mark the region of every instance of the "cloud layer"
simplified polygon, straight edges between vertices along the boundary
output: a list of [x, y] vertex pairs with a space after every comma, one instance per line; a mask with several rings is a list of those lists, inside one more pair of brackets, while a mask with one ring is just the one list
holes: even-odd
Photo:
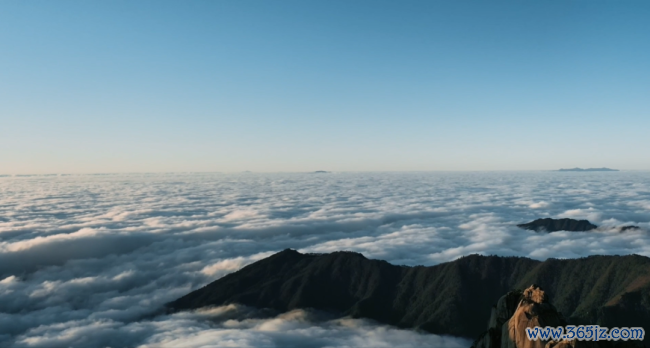
[[[0, 346], [32, 347], [75, 346], [93, 347], [120, 346], [166, 347], [211, 345], [232, 346], [363, 346], [363, 341], [379, 347], [382, 341], [394, 346], [398, 341], [413, 342], [412, 346], [454, 347], [468, 343], [464, 340], [397, 330], [366, 321], [342, 319], [318, 319], [315, 313], [299, 312], [280, 315], [247, 315], [253, 309], [217, 308], [208, 313], [163, 314], [160, 306], [192, 290], [284, 248], [294, 248], [304, 252], [355, 251], [396, 264], [432, 265], [472, 253], [525, 256], [537, 259], [578, 257], [594, 254], [650, 254], [650, 173], [519, 173], [502, 173], [308, 174], [195, 174], [19, 177], [0, 177]], [[585, 218], [601, 226], [596, 232], [540, 234], [514, 226], [541, 217]], [[621, 233], [614, 227], [631, 223], [643, 228]]]

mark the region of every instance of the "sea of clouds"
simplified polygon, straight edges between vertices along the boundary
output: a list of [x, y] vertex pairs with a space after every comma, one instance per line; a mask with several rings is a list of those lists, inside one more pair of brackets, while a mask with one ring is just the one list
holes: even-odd
[[[358, 251], [366, 256], [404, 265], [433, 265], [473, 253], [531, 257], [535, 259], [580, 257], [595, 254], [650, 254], [650, 172], [579, 173], [539, 172], [462, 173], [190, 174], [157, 174], [0, 177], [0, 347], [265, 347], [469, 347], [471, 340], [396, 329], [366, 320], [327, 317], [307, 309], [276, 315], [264, 315], [257, 309], [233, 305], [170, 315], [163, 312], [162, 305], [261, 258], [290, 247], [303, 252]], [[601, 227], [595, 232], [559, 232], [548, 234], [522, 230], [514, 226], [541, 217], [588, 219]], [[642, 228], [621, 233], [616, 226], [635, 224]]]

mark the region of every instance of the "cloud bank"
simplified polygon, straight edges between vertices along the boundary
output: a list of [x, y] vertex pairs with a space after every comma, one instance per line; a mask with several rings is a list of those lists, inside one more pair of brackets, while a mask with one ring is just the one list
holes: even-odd
[[[282, 314], [259, 313], [242, 307], [216, 308], [208, 311], [167, 315], [160, 311], [163, 304], [281, 249], [292, 248], [305, 252], [358, 251], [370, 258], [384, 259], [394, 264], [433, 265], [473, 253], [524, 256], [537, 259], [578, 257], [596, 254], [638, 254], [650, 256], [650, 173], [520, 173], [505, 173], [303, 174], [200, 174], [0, 177], [0, 346], [29, 347], [103, 347], [296, 346], [306, 347], [355, 346], [430, 346], [445, 347], [468, 346], [466, 340], [394, 329], [364, 320], [321, 318], [319, 314], [301, 311]], [[602, 227], [594, 232], [540, 234], [514, 226], [541, 217], [585, 218]], [[642, 228], [621, 233], [614, 227], [631, 223]]]

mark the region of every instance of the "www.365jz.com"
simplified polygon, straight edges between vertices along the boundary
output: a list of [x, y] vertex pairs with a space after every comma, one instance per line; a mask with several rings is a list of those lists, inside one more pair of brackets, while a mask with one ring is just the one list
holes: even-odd
[[529, 340], [547, 340], [574, 339], [588, 341], [615, 340], [643, 340], [645, 335], [644, 329], [640, 327], [627, 327], [619, 328], [615, 327], [610, 329], [606, 327], [601, 327], [597, 325], [585, 325], [575, 326], [569, 325], [565, 327], [542, 327], [526, 328], [526, 333]]

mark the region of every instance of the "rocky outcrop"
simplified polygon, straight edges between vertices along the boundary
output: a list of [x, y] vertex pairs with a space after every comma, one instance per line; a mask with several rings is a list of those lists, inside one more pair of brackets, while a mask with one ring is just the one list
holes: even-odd
[[476, 340], [472, 346], [474, 348], [545, 348], [550, 341], [531, 341], [527, 339], [525, 329], [537, 326], [558, 326], [567, 324], [560, 314], [550, 303], [544, 291], [538, 285], [532, 285], [523, 291], [512, 291], [501, 297], [493, 308], [491, 317], [488, 323], [488, 330]]
[[520, 301], [522, 297], [522, 292], [517, 290], [509, 292], [498, 300], [492, 311], [492, 316], [489, 322], [489, 327], [495, 328], [499, 328], [511, 318], [515, 312]]
[[544, 218], [542, 219], [538, 219], [528, 223], [523, 224], [519, 224], [516, 226], [525, 229], [540, 232], [549, 232], [564, 231], [579, 232], [592, 230], [597, 228], [598, 226], [592, 224], [587, 220], [577, 220], [566, 218], [558, 219]]
[[543, 340], [529, 340], [526, 335], [525, 328], [544, 327], [550, 326], [554, 327], [566, 325], [565, 321], [553, 306], [549, 302], [545, 293], [538, 285], [532, 285], [523, 291], [522, 297], [513, 315], [502, 328], [504, 334], [502, 336], [501, 348], [544, 348], [548, 342]]
[[508, 294], [502, 296], [492, 308], [487, 330], [476, 340], [472, 346], [474, 348], [492, 348], [501, 347], [501, 342], [503, 334], [504, 323], [506, 326], [506, 336], [507, 334], [507, 324], [509, 320], [514, 314], [522, 298], [522, 292], [517, 290], [506, 293]]
[[[528, 340], [526, 333], [526, 328], [541, 327], [555, 327], [569, 325], [561, 313], [550, 303], [549, 298], [544, 290], [538, 286], [533, 284], [523, 291], [512, 291], [501, 297], [493, 309], [488, 325], [488, 329], [472, 344], [471, 348], [644, 348], [642, 341], [601, 341], [559, 340]], [[616, 320], [618, 324], [614, 325], [608, 325], [609, 327], [622, 326], [621, 323], [631, 322], [639, 318], [629, 317], [627, 321]], [[627, 326], [638, 326], [638, 320], [635, 324], [628, 324]], [[648, 311], [643, 316], [648, 317]], [[517, 304], [513, 305], [516, 300]]]
[[550, 302], [545, 292], [538, 285], [532, 285], [523, 291], [512, 291], [500, 298], [493, 310], [493, 314], [489, 321], [488, 330], [475, 341], [471, 348], [565, 348], [588, 347], [574, 340], [553, 341], [549, 340], [542, 340], [532, 341], [527, 338], [525, 328], [550, 326], [554, 327], [566, 325], [566, 321]]

